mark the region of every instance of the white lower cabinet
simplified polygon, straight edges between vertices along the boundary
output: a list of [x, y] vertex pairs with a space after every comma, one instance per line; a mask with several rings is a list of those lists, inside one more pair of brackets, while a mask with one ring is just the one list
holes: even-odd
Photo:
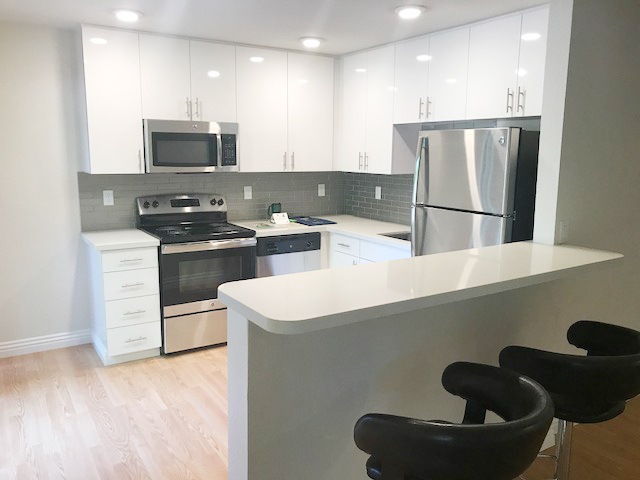
[[91, 247], [90, 256], [93, 300], [92, 307], [92, 336], [94, 347], [105, 365], [115, 364], [159, 355], [159, 348], [161, 344], [161, 323], [157, 247], [147, 247], [100, 251]]
[[362, 240], [346, 235], [332, 233], [330, 237], [329, 267], [350, 266], [381, 262], [410, 257], [410, 250], [406, 249], [392, 247], [381, 243], [366, 240]]

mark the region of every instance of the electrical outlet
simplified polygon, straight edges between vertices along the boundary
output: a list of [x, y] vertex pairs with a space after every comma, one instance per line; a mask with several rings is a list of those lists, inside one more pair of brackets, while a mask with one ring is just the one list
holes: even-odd
[[375, 189], [375, 199], [380, 200], [381, 200], [382, 197], [381, 192], [381, 186], [376, 186]]
[[103, 205], [106, 206], [113, 206], [114, 204], [114, 195], [113, 190], [103, 190]]
[[561, 221], [559, 227], [558, 243], [563, 244], [567, 242], [569, 238], [569, 232], [570, 226], [569, 222], [563, 221]]
[[320, 197], [324, 197], [325, 195], [325, 184], [318, 184], [318, 196]]
[[247, 200], [251, 200], [252, 198], [252, 186], [244, 186], [244, 199]]

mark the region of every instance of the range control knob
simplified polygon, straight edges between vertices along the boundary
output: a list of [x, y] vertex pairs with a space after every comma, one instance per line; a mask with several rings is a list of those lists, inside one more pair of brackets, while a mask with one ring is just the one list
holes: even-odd
[[220, 206], [224, 205], [224, 201], [222, 198], [217, 201], [218, 206]]
[[152, 207], [155, 208], [157, 208], [159, 206], [159, 202], [156, 200], [155, 199], [152, 203]]
[[150, 207], [150, 203], [147, 201], [145, 201], [142, 206], [144, 207], [142, 208], [148, 209]]
[[307, 241], [306, 243], [306, 247], [309, 248], [311, 248], [313, 245], [311, 241]]
[[210, 204], [213, 206], [215, 206], [217, 202], [215, 198], [213, 198], [210, 200]]

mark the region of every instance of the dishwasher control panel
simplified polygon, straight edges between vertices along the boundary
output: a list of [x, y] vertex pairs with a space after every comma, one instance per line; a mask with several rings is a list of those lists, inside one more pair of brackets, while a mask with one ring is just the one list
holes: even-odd
[[321, 236], [319, 232], [296, 234], [276, 236], [261, 237], [257, 239], [257, 257], [265, 256], [303, 252], [316, 250], [320, 250], [321, 246]]

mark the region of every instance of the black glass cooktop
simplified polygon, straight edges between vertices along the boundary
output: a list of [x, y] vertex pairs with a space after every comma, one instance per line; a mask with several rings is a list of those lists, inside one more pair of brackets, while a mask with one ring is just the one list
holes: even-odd
[[255, 231], [235, 225], [227, 223], [186, 223], [184, 224], [152, 226], [140, 226], [139, 228], [155, 236], [160, 239], [161, 243], [166, 244], [230, 239], [235, 238], [249, 238], [255, 236]]

